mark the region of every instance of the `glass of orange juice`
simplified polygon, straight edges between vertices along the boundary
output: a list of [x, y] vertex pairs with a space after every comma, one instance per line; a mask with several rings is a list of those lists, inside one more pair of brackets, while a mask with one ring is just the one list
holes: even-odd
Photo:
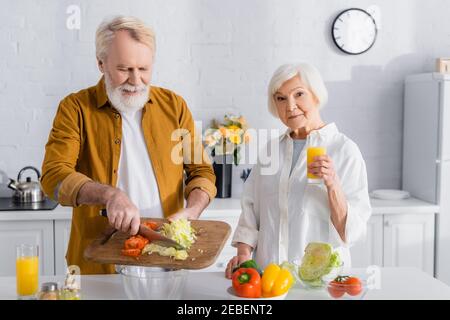
[[38, 249], [38, 245], [33, 245], [24, 244], [17, 246], [16, 253], [17, 251], [16, 260], [16, 277], [17, 293], [18, 299], [35, 299], [38, 289], [39, 262], [38, 257], [39, 256]]
[[[307, 166], [309, 166], [313, 161], [314, 163], [314, 157], [324, 155], [326, 155], [326, 148], [324, 147], [308, 147], [307, 150]], [[317, 184], [318, 184], [322, 183], [322, 179], [311, 173], [307, 172], [308, 183]]]

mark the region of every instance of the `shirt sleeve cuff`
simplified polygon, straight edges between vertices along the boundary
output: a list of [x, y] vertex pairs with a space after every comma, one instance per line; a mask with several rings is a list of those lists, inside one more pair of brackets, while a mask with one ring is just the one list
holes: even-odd
[[73, 172], [66, 177], [62, 182], [59, 189], [58, 196], [58, 201], [61, 205], [66, 206], [70, 206], [75, 207], [79, 206], [76, 201], [77, 199], [78, 193], [82, 186], [86, 183], [92, 181], [91, 179], [86, 176], [82, 174], [77, 172]]
[[217, 191], [214, 183], [209, 180], [210, 179], [200, 177], [195, 179], [191, 180], [185, 188], [184, 195], [186, 199], [187, 199], [189, 195], [194, 189], [198, 188], [202, 190], [208, 194], [210, 202], [215, 198]]
[[231, 245], [234, 247], [237, 247], [238, 243], [244, 243], [249, 245], [254, 249], [256, 249], [258, 238], [258, 233], [259, 231], [257, 230], [242, 226], [238, 226], [235, 231], [232, 241]]
[[331, 217], [329, 220], [329, 239], [330, 243], [332, 243], [334, 247], [345, 247], [349, 248], [358, 240], [362, 237], [365, 237], [367, 228], [365, 223], [359, 223], [358, 220], [357, 212], [355, 212], [355, 208], [349, 203], [348, 205], [346, 222], [345, 227], [345, 241], [343, 241], [331, 220]]

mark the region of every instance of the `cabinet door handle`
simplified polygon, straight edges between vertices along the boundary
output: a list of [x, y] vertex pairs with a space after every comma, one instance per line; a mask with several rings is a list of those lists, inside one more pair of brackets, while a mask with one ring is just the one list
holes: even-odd
[[390, 227], [390, 222], [389, 221], [385, 221], [384, 224], [385, 227]]

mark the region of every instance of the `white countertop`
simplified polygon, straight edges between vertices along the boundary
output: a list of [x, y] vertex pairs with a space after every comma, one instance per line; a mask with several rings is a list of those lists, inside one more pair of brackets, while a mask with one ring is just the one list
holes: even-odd
[[370, 200], [372, 206], [373, 214], [433, 214], [439, 212], [439, 206], [412, 197], [407, 199], [401, 200], [383, 200], [371, 198]]
[[[450, 299], [450, 287], [442, 282], [415, 268], [381, 268], [381, 281], [380, 289], [369, 290], [364, 299], [369, 300], [378, 300], [382, 299], [391, 300], [403, 299], [407, 300]], [[228, 299], [226, 289], [231, 285], [231, 281], [224, 278], [223, 272], [190, 272], [187, 281], [183, 299], [202, 300], [209, 300]], [[103, 300], [126, 299], [120, 275], [94, 275], [81, 277], [81, 288], [83, 300]], [[286, 299], [303, 300], [313, 300], [331, 299], [324, 289], [305, 289], [295, 285], [290, 291]], [[15, 277], [0, 277], [0, 300], [7, 300], [16, 299], [16, 288]], [[41, 277], [40, 283], [51, 281], [62, 281], [61, 277]], [[364, 273], [364, 269], [350, 269], [348, 274], [359, 274]]]
[[[413, 198], [402, 200], [385, 200], [371, 199], [372, 206], [374, 215], [381, 214], [433, 214], [439, 212], [439, 206]], [[57, 220], [70, 220], [72, 216], [72, 208], [59, 206], [53, 210], [37, 211], [0, 211], [0, 221]], [[222, 217], [239, 216], [241, 212], [240, 199], [233, 198], [223, 199], [216, 198], [202, 214], [202, 219], [213, 219], [216, 217]]]
[[72, 217], [72, 207], [64, 207], [59, 205], [53, 210], [41, 210], [19, 211], [0, 211], [0, 221], [25, 221], [48, 220], [70, 220]]

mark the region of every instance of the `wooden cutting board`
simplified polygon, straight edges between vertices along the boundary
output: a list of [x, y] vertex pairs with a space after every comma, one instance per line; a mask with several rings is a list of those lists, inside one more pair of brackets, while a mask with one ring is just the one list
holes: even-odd
[[[226, 223], [221, 221], [195, 220], [190, 223], [196, 232], [197, 239], [188, 251], [188, 258], [185, 260], [174, 260], [173, 258], [161, 256], [157, 252], [150, 255], [143, 255], [137, 258], [129, 257], [121, 255], [125, 240], [129, 237], [127, 234], [120, 232], [115, 233], [105, 244], [101, 244], [102, 238], [96, 239], [88, 246], [84, 252], [85, 259], [89, 261], [105, 264], [132, 265], [139, 266], [158, 267], [176, 269], [202, 269], [208, 267], [214, 263], [220, 254], [231, 232], [231, 227]], [[141, 219], [141, 223], [147, 220], [155, 221], [160, 223], [168, 221], [161, 219]]]

